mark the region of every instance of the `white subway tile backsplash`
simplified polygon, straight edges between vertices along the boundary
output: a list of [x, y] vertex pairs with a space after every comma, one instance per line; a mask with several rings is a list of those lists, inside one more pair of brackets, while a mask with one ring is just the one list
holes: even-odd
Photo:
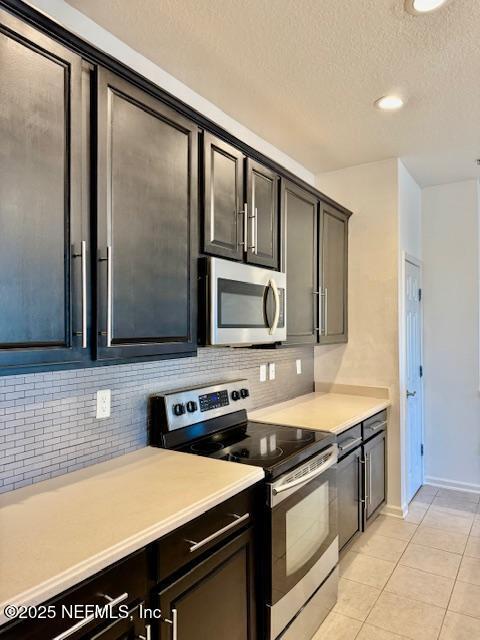
[[[85, 467], [147, 445], [148, 399], [152, 394], [179, 387], [207, 383], [223, 379], [248, 378], [255, 408], [313, 391], [313, 347], [300, 347], [274, 350], [252, 349], [223, 349], [199, 348], [198, 357], [62, 371], [38, 373], [0, 378], [0, 493]], [[112, 389], [112, 417], [100, 421], [95, 419], [96, 391], [102, 388]], [[260, 383], [258, 373], [260, 365], [266, 361], [275, 363], [276, 380]], [[296, 375], [296, 361], [302, 358], [302, 376]]]

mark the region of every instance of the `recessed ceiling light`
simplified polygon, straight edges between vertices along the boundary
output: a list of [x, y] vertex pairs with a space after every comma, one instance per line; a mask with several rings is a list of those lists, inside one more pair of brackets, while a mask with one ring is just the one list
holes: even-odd
[[391, 111], [400, 109], [404, 104], [404, 101], [399, 96], [391, 95], [387, 95], [382, 97], [375, 101], [375, 106], [380, 109], [383, 110]]
[[441, 8], [441, 7], [446, 5], [451, 0], [406, 0], [405, 4], [407, 11], [415, 15], [423, 14], [431, 12]]

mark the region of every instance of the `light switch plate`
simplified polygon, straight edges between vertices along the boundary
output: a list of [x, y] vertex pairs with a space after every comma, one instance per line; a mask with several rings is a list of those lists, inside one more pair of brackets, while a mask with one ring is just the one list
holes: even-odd
[[269, 363], [269, 380], [274, 380], [275, 378], [275, 363]]
[[296, 372], [298, 375], [302, 373], [302, 360], [300, 359], [296, 359]]
[[98, 390], [96, 398], [97, 402], [96, 409], [96, 418], [99, 419], [106, 418], [110, 417], [111, 413], [111, 389], [105, 389], [103, 390]]
[[260, 364], [260, 382], [265, 382], [267, 378], [267, 366], [266, 364], [262, 364], [261, 366]]

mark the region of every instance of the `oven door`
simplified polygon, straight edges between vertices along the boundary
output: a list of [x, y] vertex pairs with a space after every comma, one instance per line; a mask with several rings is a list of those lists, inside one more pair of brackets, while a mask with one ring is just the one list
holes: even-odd
[[337, 446], [334, 445], [269, 485], [270, 529], [271, 543], [269, 605], [272, 611], [272, 631], [277, 634], [291, 620], [337, 564], [338, 558], [336, 478]]
[[286, 279], [285, 274], [247, 265], [211, 258], [209, 264], [210, 345], [237, 345], [264, 344], [286, 340], [286, 320], [285, 316], [286, 296], [285, 287]]

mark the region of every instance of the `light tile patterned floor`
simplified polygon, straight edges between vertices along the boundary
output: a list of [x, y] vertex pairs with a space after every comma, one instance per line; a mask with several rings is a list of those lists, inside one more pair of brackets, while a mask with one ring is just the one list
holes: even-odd
[[406, 520], [380, 515], [365, 534], [359, 537], [341, 560], [338, 603], [312, 640], [480, 640], [480, 495], [432, 487], [425, 484], [412, 501]]

